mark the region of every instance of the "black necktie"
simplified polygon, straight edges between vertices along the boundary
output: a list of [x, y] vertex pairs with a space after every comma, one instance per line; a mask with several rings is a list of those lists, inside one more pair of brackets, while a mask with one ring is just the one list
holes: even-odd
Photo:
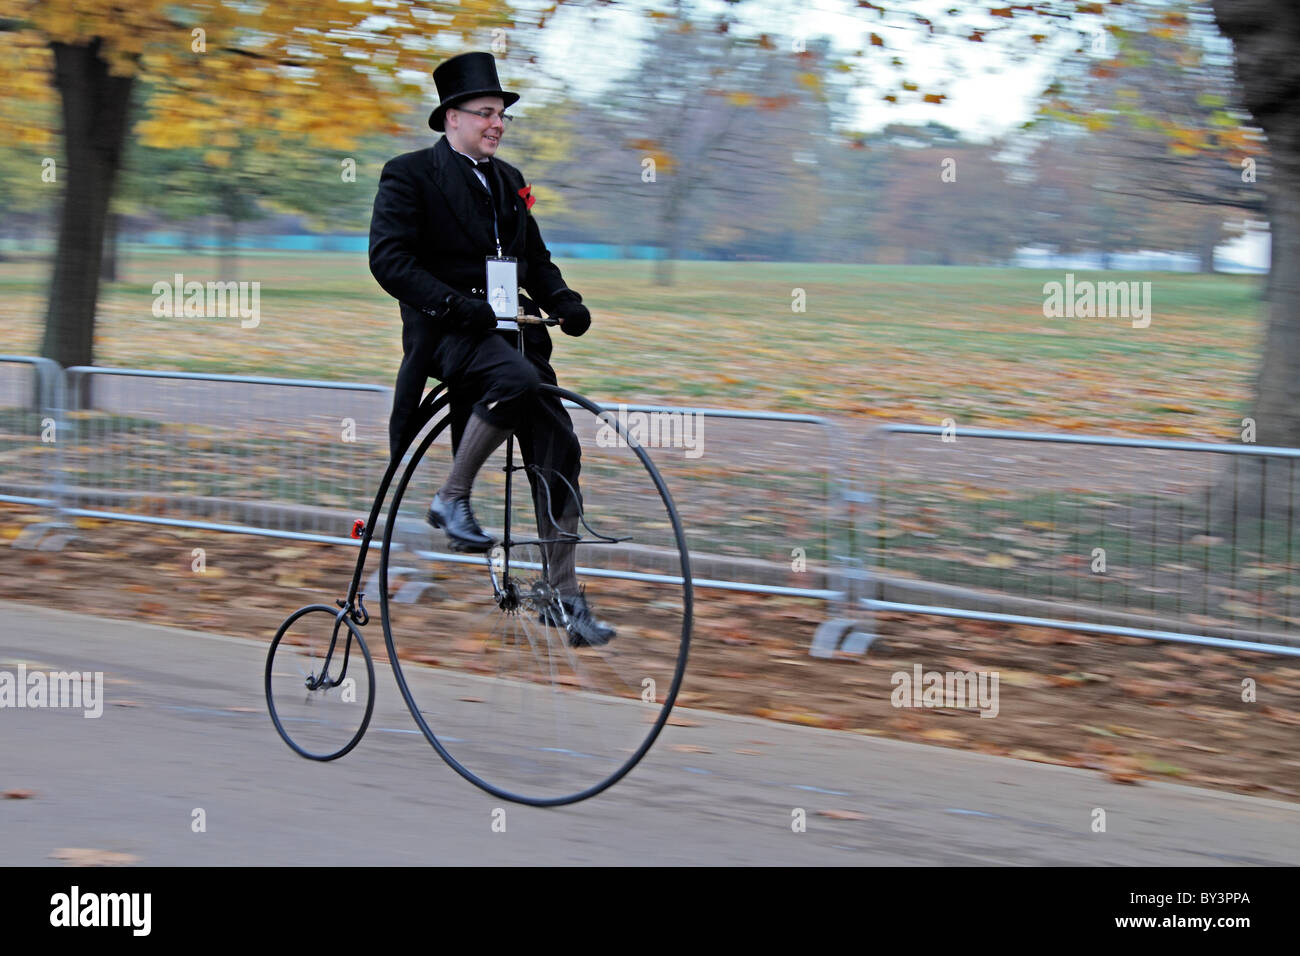
[[490, 170], [490, 161], [477, 162], [465, 157], [472, 169], [477, 169], [485, 178], [487, 185], [487, 190], [491, 197], [493, 210], [494, 230], [496, 229], [497, 212], [500, 204], [498, 194], [495, 186], [494, 177]]
[[472, 168], [483, 174], [485, 178], [489, 176], [489, 171], [490, 161], [485, 160], [480, 163], [476, 163], [476, 162], [467, 158], [467, 160]]
[[497, 193], [494, 182], [494, 178], [490, 170], [490, 162], [486, 160], [477, 164], [471, 160], [470, 163], [472, 169], [477, 169], [477, 171], [483, 175], [487, 185], [487, 190], [491, 196], [494, 206], [498, 203]]

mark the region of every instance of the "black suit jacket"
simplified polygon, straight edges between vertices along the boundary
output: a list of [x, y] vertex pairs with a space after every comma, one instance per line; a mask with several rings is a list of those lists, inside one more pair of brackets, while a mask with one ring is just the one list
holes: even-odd
[[[398, 378], [390, 434], [395, 443], [422, 396], [428, 375], [445, 379], [437, 348], [446, 331], [443, 322], [445, 297], [452, 292], [485, 300], [485, 258], [497, 253], [493, 233], [492, 200], [464, 158], [454, 151], [445, 136], [432, 147], [398, 156], [384, 165], [373, 208], [369, 248], [370, 268], [378, 283], [401, 304], [404, 358]], [[529, 314], [540, 314], [534, 303], [551, 312], [556, 296], [569, 291], [520, 192], [526, 185], [522, 174], [513, 166], [493, 156], [489, 174], [496, 180], [497, 226], [503, 254], [517, 258], [521, 301]], [[531, 350], [550, 355], [549, 335], [542, 326], [528, 326], [525, 332]]]

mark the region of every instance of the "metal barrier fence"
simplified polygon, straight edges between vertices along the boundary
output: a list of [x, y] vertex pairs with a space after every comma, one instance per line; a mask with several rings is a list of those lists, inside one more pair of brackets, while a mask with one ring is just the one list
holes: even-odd
[[57, 498], [51, 493], [57, 484], [59, 446], [58, 439], [58, 423], [62, 402], [63, 375], [58, 364], [48, 359], [26, 356], [0, 355], [0, 463], [0, 501], [54, 507]]
[[[824, 600], [839, 609], [814, 637], [812, 653], [862, 652], [870, 642], [870, 612], [888, 610], [1038, 625], [1300, 655], [1300, 523], [1296, 514], [1296, 465], [1300, 450], [921, 426], [883, 426], [850, 448], [836, 425], [817, 416], [644, 405], [606, 405], [611, 414], [692, 418], [674, 442], [643, 441], [674, 495], [687, 535], [696, 585]], [[60, 516], [84, 516], [345, 543], [354, 519], [367, 514], [385, 467], [391, 390], [372, 385], [86, 367], [62, 371], [46, 359], [0, 355], [0, 500], [51, 507]], [[594, 419], [574, 411], [584, 453], [583, 490], [596, 514], [654, 512], [638, 497], [650, 488], [606, 479], [625, 465], [603, 459]], [[595, 574], [631, 578], [653, 571], [656, 553], [668, 554], [669, 530], [662, 522], [639, 527], [635, 546], [592, 551]], [[397, 529], [400, 546], [454, 562], [465, 556], [431, 553], [422, 513], [438, 479], [437, 458], [450, 462], [449, 434], [429, 453], [434, 465], [403, 501]], [[485, 526], [499, 526], [491, 484], [501, 473], [489, 463], [474, 494]], [[847, 475], [846, 462], [872, 478]], [[58, 440], [43, 440], [53, 424]]]
[[920, 426], [883, 426], [867, 438], [873, 481], [856, 493], [852, 552], [856, 559], [838, 632], [821, 634], [813, 653], [861, 652], [872, 638], [869, 625], [861, 627], [861, 612], [889, 610], [1045, 626], [1300, 655], [1300, 524], [1296, 511], [1297, 449]]
[[65, 388], [70, 405], [63, 428], [59, 508], [66, 514], [318, 540], [346, 540], [354, 516], [364, 515], [387, 462], [387, 423], [391, 391], [376, 385], [90, 367], [67, 368]]
[[834, 601], [845, 597], [837, 572], [849, 550], [849, 523], [845, 507], [845, 438], [840, 426], [820, 416], [772, 412], [628, 405], [628, 413], [697, 415], [702, 422], [725, 423], [725, 430], [708, 432], [701, 456], [695, 460], [673, 451], [651, 449], [651, 455], [675, 497], [686, 533], [695, 583], [708, 587]]
[[[366, 516], [388, 461], [387, 426], [392, 390], [372, 385], [76, 366], [63, 373], [70, 407], [59, 422], [59, 467], [31, 479], [64, 517], [81, 516], [345, 543], [355, 518]], [[828, 600], [844, 597], [830, 583], [847, 550], [847, 529], [836, 467], [843, 456], [839, 431], [827, 420], [808, 415], [617, 404], [605, 406], [638, 436], [638, 424], [649, 424], [647, 450], [673, 493], [688, 539], [695, 583], [701, 586]], [[605, 521], [655, 513], [658, 502], [637, 497], [654, 491], [643, 472], [628, 468], [628, 453], [602, 449], [592, 415], [574, 414], [583, 452], [583, 491], [590, 508]], [[398, 517], [398, 544], [447, 561], [466, 561], [463, 555], [427, 552], [431, 537], [422, 515], [441, 476], [438, 459], [450, 463], [450, 434], [445, 430], [429, 453]], [[632, 577], [655, 569], [655, 553], [669, 554], [669, 528], [663, 522], [639, 525], [633, 546], [583, 550], [584, 567], [601, 575]], [[500, 462], [489, 461], [476, 484], [475, 502], [485, 526], [498, 527]]]
[[[672, 493], [686, 536], [696, 586], [830, 601], [844, 598], [835, 573], [847, 551], [848, 525], [837, 475], [843, 456], [839, 429], [826, 419], [808, 415], [649, 405], [604, 404], [646, 450]], [[596, 531], [634, 535], [628, 546], [579, 548], [579, 562], [585, 573], [636, 579], [643, 575], [678, 574], [670, 529], [652, 484], [625, 448], [602, 448], [599, 420], [569, 405], [582, 450], [581, 488], [588, 517]], [[425, 556], [457, 563], [482, 559], [426, 550], [429, 538], [423, 515], [446, 470], [425, 465], [435, 453], [450, 463], [450, 436], [445, 430], [421, 464], [422, 475], [402, 502], [396, 532], [403, 545]], [[498, 450], [484, 465], [474, 486], [474, 508], [484, 528], [502, 527], [504, 450]], [[515, 492], [516, 504], [526, 506], [511, 518], [513, 528], [531, 523], [527, 490]], [[672, 434], [673, 441], [654, 440]]]

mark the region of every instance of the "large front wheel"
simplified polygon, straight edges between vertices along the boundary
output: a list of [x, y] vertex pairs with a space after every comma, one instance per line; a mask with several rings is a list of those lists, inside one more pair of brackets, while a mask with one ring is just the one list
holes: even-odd
[[594, 616], [615, 634], [606, 644], [589, 643], [572, 615], [572, 593], [562, 593], [553, 532], [547, 545], [538, 532], [527, 464], [512, 438], [487, 462], [475, 481], [472, 502], [482, 527], [502, 543], [487, 555], [458, 554], [423, 520], [432, 496], [444, 481], [452, 458], [443, 417], [415, 447], [394, 492], [381, 550], [379, 579], [385, 641], [401, 692], [426, 738], [451, 767], [476, 785], [503, 799], [535, 805], [563, 805], [595, 795], [619, 780], [643, 757], [668, 719], [685, 670], [692, 619], [692, 590], [685, 537], [672, 498], [653, 463], [619, 419], [574, 393], [543, 385], [549, 400], [564, 400], [583, 453], [579, 481], [584, 512], [576, 530], [576, 582]]

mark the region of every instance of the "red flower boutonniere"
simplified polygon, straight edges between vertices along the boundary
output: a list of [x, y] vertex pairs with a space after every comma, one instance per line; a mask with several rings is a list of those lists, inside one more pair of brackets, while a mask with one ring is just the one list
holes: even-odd
[[518, 194], [525, 200], [527, 210], [531, 210], [535, 202], [535, 197], [531, 193], [531, 184], [530, 184], [518, 190]]

